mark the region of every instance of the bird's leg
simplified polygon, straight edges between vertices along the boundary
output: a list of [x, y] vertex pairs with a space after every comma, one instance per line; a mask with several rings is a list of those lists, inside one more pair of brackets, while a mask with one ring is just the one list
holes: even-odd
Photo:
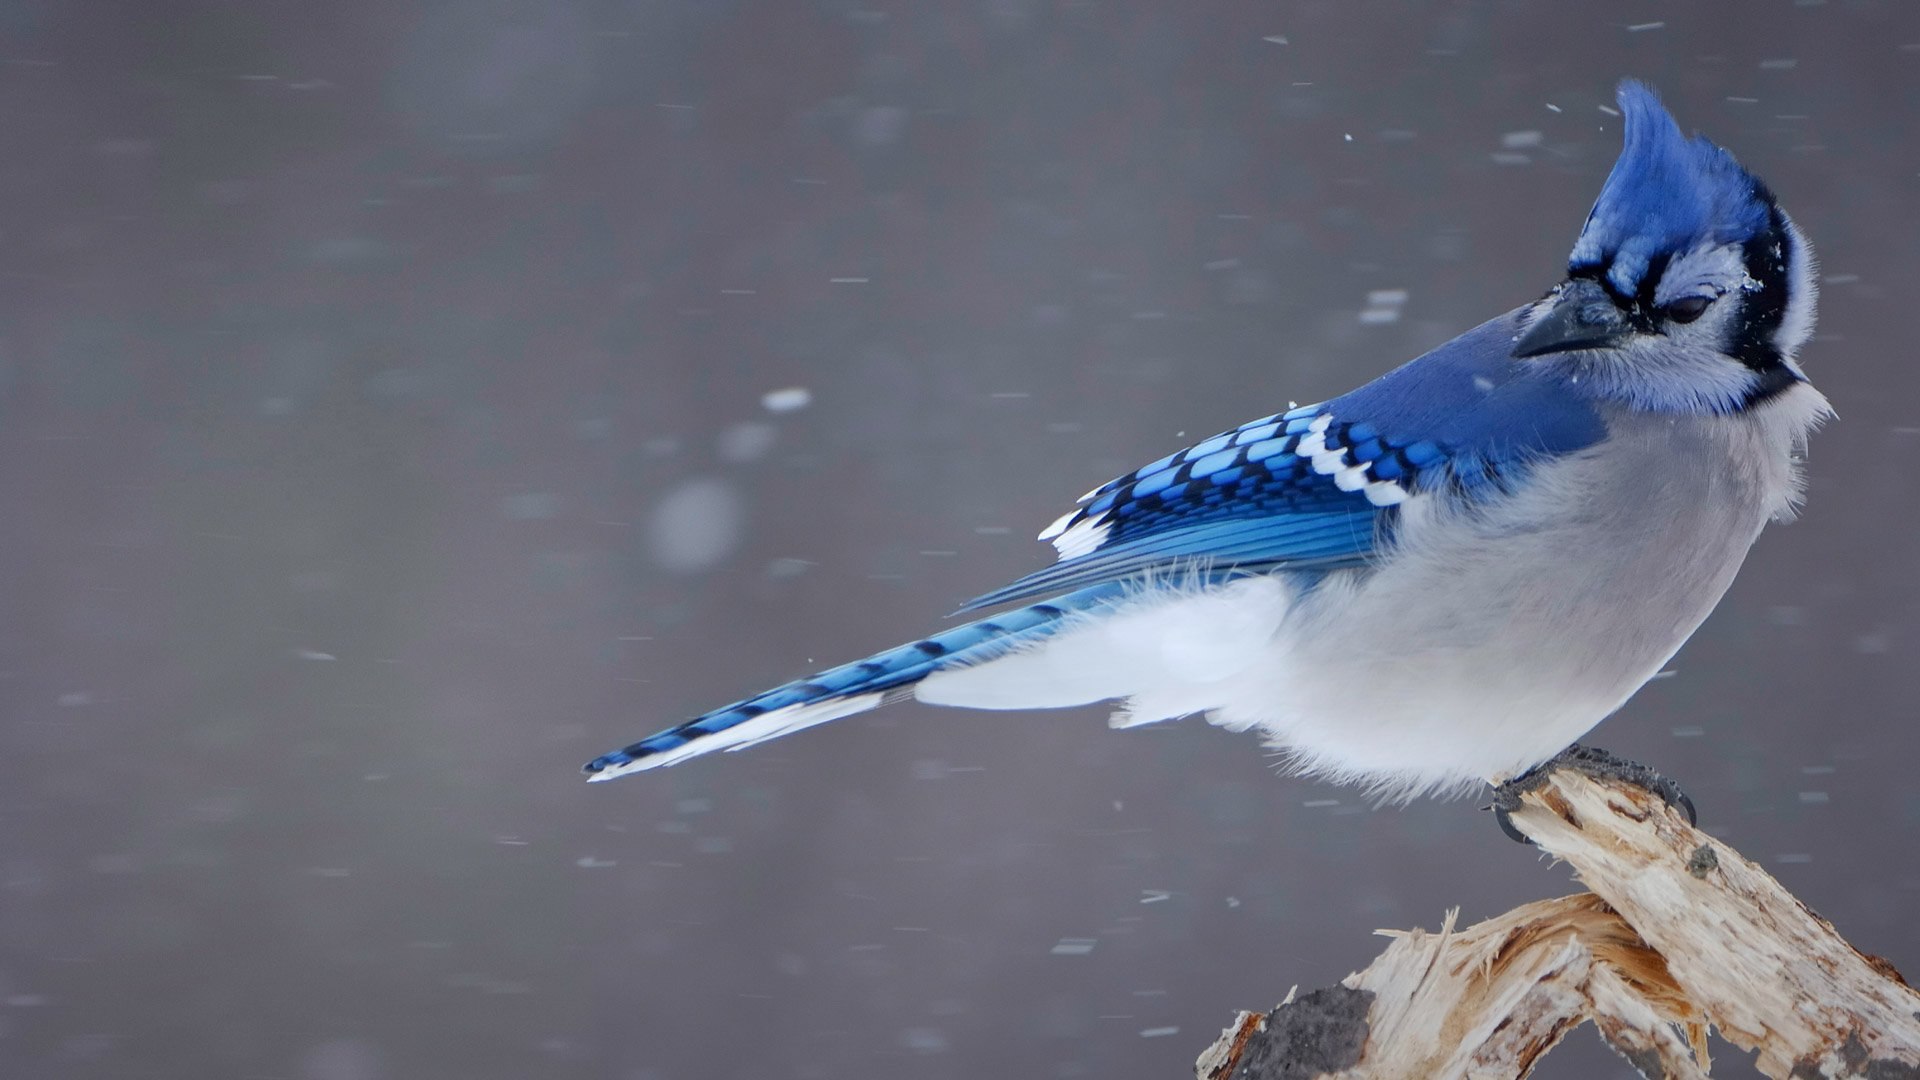
[[1531, 844], [1531, 840], [1517, 829], [1510, 820], [1510, 813], [1519, 807], [1521, 796], [1541, 785], [1549, 774], [1560, 769], [1571, 769], [1593, 778], [1617, 780], [1642, 788], [1658, 796], [1670, 806], [1680, 809], [1691, 824], [1697, 824], [1697, 813], [1693, 803], [1675, 782], [1648, 766], [1618, 757], [1605, 751], [1575, 743], [1549, 760], [1512, 779], [1495, 785], [1491, 807], [1503, 832], [1517, 842]]

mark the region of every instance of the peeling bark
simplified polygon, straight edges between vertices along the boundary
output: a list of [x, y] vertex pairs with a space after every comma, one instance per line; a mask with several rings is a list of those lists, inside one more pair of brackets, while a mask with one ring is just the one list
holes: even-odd
[[1920, 997], [1885, 961], [1859, 952], [1756, 865], [1690, 825], [1660, 799], [1642, 790], [1561, 770], [1523, 798], [1511, 821], [1545, 851], [1571, 864], [1592, 892], [1531, 904], [1459, 931], [1450, 912], [1439, 933], [1381, 931], [1396, 940], [1372, 964], [1335, 987], [1291, 999], [1267, 1014], [1243, 1013], [1195, 1065], [1199, 1080], [1522, 1078], [1571, 1029], [1588, 1021], [1644, 1076], [1683, 1080], [1709, 1076], [1706, 1037], [1710, 1026], [1742, 1050], [1754, 1051], [1760, 1072], [1784, 1080], [1855, 1077], [1877, 1080], [1920, 1080]]

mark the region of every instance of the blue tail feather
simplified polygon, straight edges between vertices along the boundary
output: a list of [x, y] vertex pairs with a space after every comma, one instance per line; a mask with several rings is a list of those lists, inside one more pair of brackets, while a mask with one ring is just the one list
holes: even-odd
[[[702, 715], [589, 761], [583, 769], [592, 779], [602, 779], [649, 766], [647, 761], [728, 731], [780, 709], [827, 704], [837, 700], [902, 691], [940, 669], [956, 664], [982, 662], [1019, 645], [1036, 641], [1055, 633], [1068, 615], [1094, 607], [1123, 593], [1123, 585], [1107, 583], [982, 619], [785, 684]], [[736, 740], [716, 740], [716, 748], [737, 744]]]

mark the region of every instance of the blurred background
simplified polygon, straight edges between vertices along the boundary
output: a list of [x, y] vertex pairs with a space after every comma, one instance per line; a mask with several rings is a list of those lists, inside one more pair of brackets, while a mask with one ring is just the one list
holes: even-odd
[[[1247, 418], [1338, 393], [1551, 286], [1619, 145], [1612, 86], [1632, 74], [1766, 178], [1816, 242], [1826, 271], [1820, 330], [1803, 359], [1841, 416], [1814, 440], [1805, 519], [1767, 533], [1715, 618], [1594, 741], [1678, 776], [1711, 830], [1763, 864], [1863, 948], [1920, 971], [1920, 752], [1913, 279], [1920, 266], [1920, 8], [1898, 2], [1616, 4], [719, 0], [4, 3], [0, 20], [0, 1076], [40, 1078], [1179, 1077], [1232, 1015], [1363, 967], [1384, 944], [1372, 930], [1480, 918], [1575, 887], [1568, 872], [1505, 840], [1475, 800], [1375, 810], [1351, 791], [1285, 778], [1255, 740], [1193, 722], [1111, 734], [1100, 711], [987, 715], [900, 705], [742, 754], [588, 787], [582, 760], [747, 692], [935, 629], [958, 602], [1049, 561], [1033, 534], [1092, 484]], [[1545, 1060], [1546, 1078], [1632, 1075], [1586, 1032]]]

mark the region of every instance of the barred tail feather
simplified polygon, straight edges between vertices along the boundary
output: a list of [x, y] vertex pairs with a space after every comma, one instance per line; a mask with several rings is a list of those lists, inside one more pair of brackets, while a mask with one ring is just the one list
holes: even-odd
[[913, 685], [937, 671], [957, 665], [974, 665], [1055, 633], [1069, 615], [1086, 610], [1122, 592], [1118, 585], [1101, 585], [990, 617], [786, 684], [713, 711], [596, 758], [583, 767], [591, 781], [604, 781], [632, 772], [669, 765], [712, 751], [736, 751], [812, 726], [868, 710], [911, 693]]

